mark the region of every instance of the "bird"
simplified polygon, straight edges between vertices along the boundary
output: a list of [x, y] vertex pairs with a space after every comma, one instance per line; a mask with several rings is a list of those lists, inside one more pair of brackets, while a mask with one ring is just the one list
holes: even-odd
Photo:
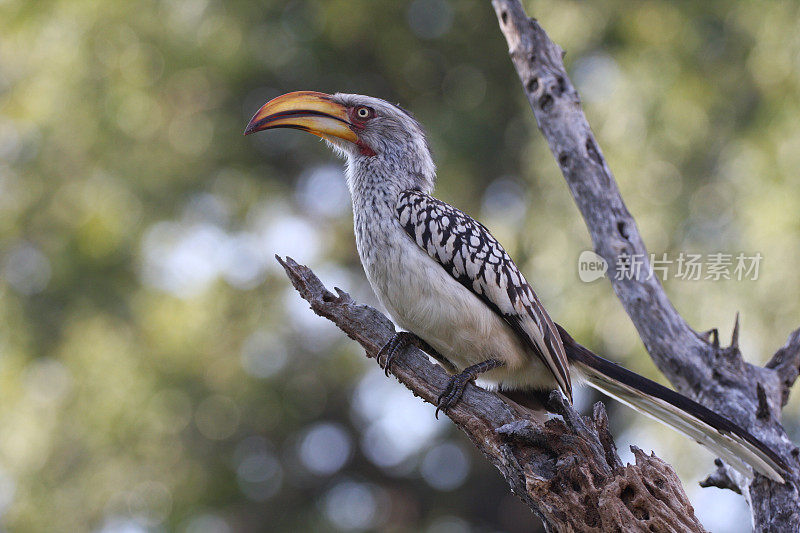
[[460, 210], [432, 196], [437, 172], [423, 127], [408, 110], [379, 98], [355, 94], [296, 91], [275, 98], [261, 106], [246, 126], [245, 135], [276, 128], [296, 128], [322, 138], [345, 162], [345, 176], [352, 202], [356, 246], [363, 268], [375, 295], [400, 329], [377, 353], [387, 374], [396, 355], [414, 344], [439, 362], [451, 376], [437, 403], [436, 415], [458, 403], [468, 383], [479, 380], [516, 400], [558, 389], [571, 404], [574, 383], [584, 382], [611, 397], [683, 433], [706, 446], [749, 479], [754, 471], [783, 484], [787, 465], [777, 453], [740, 426], [683, 395], [598, 356], [575, 341], [561, 325], [555, 324], [515, 262], [484, 225]]

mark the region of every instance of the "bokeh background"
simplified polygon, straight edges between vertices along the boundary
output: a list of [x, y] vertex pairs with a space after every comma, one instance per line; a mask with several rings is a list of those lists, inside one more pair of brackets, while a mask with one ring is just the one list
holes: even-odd
[[[360, 348], [306, 308], [273, 260], [274, 253], [292, 256], [364, 302], [376, 304], [358, 263], [341, 163], [315, 138], [292, 130], [243, 137], [248, 118], [268, 98], [296, 89], [366, 93], [402, 103], [427, 127], [440, 171], [438, 196], [481, 219], [501, 239], [531, 280], [551, 314], [582, 342], [634, 370], [661, 380], [606, 281], [584, 284], [577, 279], [577, 255], [591, 247], [585, 228], [529, 111], [488, 0], [172, 0], [168, 1], [0, 0], [0, 522], [7, 531], [56, 531], [229, 533], [251, 531], [424, 531], [436, 533], [536, 531], [539, 525], [460, 432], [363, 357]], [[667, 292], [696, 330], [719, 327], [727, 338], [737, 309], [742, 313], [742, 350], [754, 363], [763, 363], [800, 322], [800, 219], [800, 43], [798, 3], [773, 1], [526, 1], [526, 6], [567, 53], [566, 62], [590, 121], [651, 252], [762, 253], [758, 281], [667, 281]], [[609, 401], [613, 432], [626, 460], [631, 442], [674, 463], [702, 520], [713, 531], [747, 531], [750, 523], [743, 498], [696, 485], [712, 468], [712, 455], [682, 437]], [[785, 427], [800, 439], [797, 398], [785, 411]], [[585, 411], [600, 397], [584, 390], [577, 401]]]

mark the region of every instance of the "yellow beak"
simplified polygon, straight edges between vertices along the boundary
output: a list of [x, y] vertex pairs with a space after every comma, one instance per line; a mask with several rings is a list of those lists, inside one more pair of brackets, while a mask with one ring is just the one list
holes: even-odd
[[280, 96], [268, 102], [259, 109], [248, 124], [245, 130], [245, 135], [272, 128], [290, 128], [303, 130], [323, 138], [330, 137], [337, 137], [356, 144], [359, 139], [351, 127], [346, 108], [340, 104], [333, 102], [330, 95], [324, 93], [309, 91], [297, 91]]

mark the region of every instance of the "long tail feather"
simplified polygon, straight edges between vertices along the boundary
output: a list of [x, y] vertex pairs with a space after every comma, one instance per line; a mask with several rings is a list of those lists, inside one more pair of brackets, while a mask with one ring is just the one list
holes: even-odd
[[579, 344], [558, 325], [567, 355], [572, 363], [584, 376], [588, 384], [634, 409], [689, 436], [710, 449], [742, 474], [751, 477], [750, 468], [780, 483], [784, 483], [785, 463], [775, 452], [751, 434], [736, 424], [692, 400], [676, 392], [598, 356]]

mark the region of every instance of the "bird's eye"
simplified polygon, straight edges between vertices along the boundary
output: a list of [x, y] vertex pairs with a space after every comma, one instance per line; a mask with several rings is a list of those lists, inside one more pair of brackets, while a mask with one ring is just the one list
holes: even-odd
[[373, 112], [370, 108], [366, 107], [360, 107], [356, 110], [356, 114], [358, 118], [362, 119], [366, 119], [371, 117]]

